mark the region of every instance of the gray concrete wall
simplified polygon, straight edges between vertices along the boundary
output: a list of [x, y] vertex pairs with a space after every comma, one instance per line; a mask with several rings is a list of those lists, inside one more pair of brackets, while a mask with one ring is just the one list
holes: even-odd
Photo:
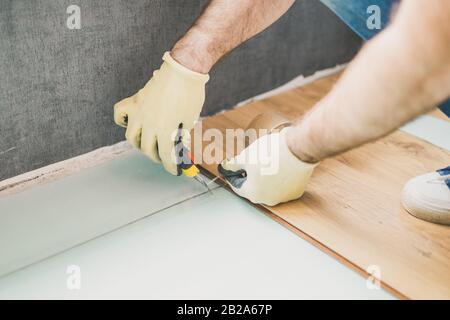
[[[208, 1], [202, 0], [32, 0], [0, 0], [0, 180], [123, 140], [124, 130], [114, 125], [112, 107], [115, 102], [134, 93], [146, 83], [153, 70], [160, 65], [162, 55], [186, 30]], [[301, 74], [306, 75], [350, 60], [360, 46], [360, 40], [317, 0], [300, 0], [279, 22], [226, 57], [213, 71], [207, 89], [207, 98], [203, 115], [208, 115], [232, 106], [238, 102], [276, 87]], [[81, 30], [71, 30], [66, 27], [67, 7], [73, 3], [81, 7]]]

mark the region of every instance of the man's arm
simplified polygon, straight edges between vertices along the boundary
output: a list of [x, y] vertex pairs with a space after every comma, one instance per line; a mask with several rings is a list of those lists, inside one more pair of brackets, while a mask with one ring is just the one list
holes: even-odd
[[178, 62], [191, 70], [202, 73], [207, 73], [217, 61], [242, 43], [259, 33], [275, 22], [291, 7], [295, 0], [241, 0], [237, 1], [223, 0], [212, 0], [208, 5], [203, 13], [185, 35], [176, 43], [171, 51], [172, 57]]
[[151, 80], [140, 90], [134, 95], [115, 104], [114, 109], [114, 119], [117, 124], [127, 128], [125, 135], [128, 141], [155, 162], [162, 162], [166, 170], [175, 175], [181, 174], [176, 160], [180, 153], [175, 152], [173, 137], [181, 128], [188, 131], [192, 129], [200, 114], [205, 98], [205, 85], [209, 78], [207, 74], [213, 65], [224, 55], [246, 40], [263, 30], [274, 22], [293, 4], [294, 0], [212, 0], [201, 16], [190, 29], [176, 44], [170, 53], [164, 53], [162, 66], [153, 73]]
[[450, 2], [446, 0], [431, 0], [426, 2], [419, 0], [410, 0], [402, 2], [393, 24], [366, 45], [351, 64], [333, 90], [288, 133], [287, 140], [290, 149], [299, 159], [308, 162], [315, 162], [384, 136], [415, 117], [428, 111], [450, 96]]

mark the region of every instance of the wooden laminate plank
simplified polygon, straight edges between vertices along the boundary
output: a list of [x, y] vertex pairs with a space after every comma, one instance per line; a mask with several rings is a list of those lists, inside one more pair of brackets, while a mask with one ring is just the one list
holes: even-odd
[[443, 112], [438, 109], [437, 109], [433, 110], [433, 111], [429, 113], [429, 115], [443, 120], [448, 121], [450, 122], [450, 118], [446, 116]]
[[[410, 215], [400, 205], [400, 195], [403, 185], [410, 178], [450, 164], [450, 153], [403, 132], [397, 131], [385, 138], [324, 161], [316, 169], [303, 197], [298, 200], [272, 207], [264, 207], [286, 225], [295, 229], [307, 239], [362, 273], [370, 266], [378, 266], [381, 272], [381, 281], [386, 288], [400, 297], [417, 299], [428, 298], [450, 298], [450, 227], [434, 224], [419, 220]], [[267, 99], [254, 102], [239, 108], [203, 120], [203, 129], [216, 128], [223, 132], [228, 128], [245, 128], [252, 118], [263, 112], [275, 111], [291, 119], [301, 116], [329, 91], [337, 79], [336, 75]], [[203, 167], [214, 175], [218, 174], [216, 164], [202, 164]], [[223, 147], [223, 141], [213, 141], [219, 147]]]

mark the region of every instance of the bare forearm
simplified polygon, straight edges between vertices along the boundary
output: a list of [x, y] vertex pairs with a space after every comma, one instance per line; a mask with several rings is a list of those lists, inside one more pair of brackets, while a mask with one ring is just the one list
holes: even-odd
[[185, 35], [176, 43], [171, 52], [174, 59], [192, 70], [203, 73], [207, 73], [219, 59], [248, 39], [261, 32], [277, 20], [291, 7], [295, 0], [212, 0], [203, 13]]
[[[400, 8], [404, 11], [411, 10], [406, 13], [399, 12], [399, 20], [377, 37], [366, 45], [350, 66], [333, 90], [305, 117], [295, 126], [288, 138], [289, 147], [301, 159], [308, 162], [315, 162], [384, 136], [415, 117], [430, 110], [450, 95], [450, 53], [449, 39], [445, 41], [448, 30], [447, 23], [437, 12], [447, 5], [441, 0], [431, 0], [442, 5], [436, 7], [436, 12], [430, 12], [429, 21], [418, 22], [419, 19], [425, 19], [423, 14], [414, 18], [414, 8]], [[413, 15], [406, 20], [405, 14]], [[428, 26], [438, 27], [433, 29]]]

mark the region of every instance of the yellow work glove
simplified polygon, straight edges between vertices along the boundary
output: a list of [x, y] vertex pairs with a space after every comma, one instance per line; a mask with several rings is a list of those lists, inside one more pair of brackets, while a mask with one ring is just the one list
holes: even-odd
[[224, 177], [235, 193], [249, 200], [254, 203], [263, 204], [271, 206], [284, 202], [300, 198], [303, 194], [314, 168], [318, 164], [312, 164], [303, 162], [296, 157], [290, 150], [286, 142], [286, 132], [292, 128], [284, 128], [282, 131], [263, 136], [258, 139], [251, 144], [238, 155], [230, 160], [224, 160], [219, 167], [219, 171]]
[[183, 130], [191, 130], [199, 117], [205, 98], [205, 85], [209, 79], [208, 75], [194, 72], [178, 63], [166, 52], [163, 57], [164, 61], [160, 69], [156, 70], [148, 83], [134, 95], [119, 102], [114, 107], [114, 119], [117, 124], [127, 128], [125, 138], [135, 147], [139, 149], [155, 162], [162, 162], [166, 170], [175, 175], [177, 174], [177, 161], [174, 144], [177, 133], [181, 125]]

